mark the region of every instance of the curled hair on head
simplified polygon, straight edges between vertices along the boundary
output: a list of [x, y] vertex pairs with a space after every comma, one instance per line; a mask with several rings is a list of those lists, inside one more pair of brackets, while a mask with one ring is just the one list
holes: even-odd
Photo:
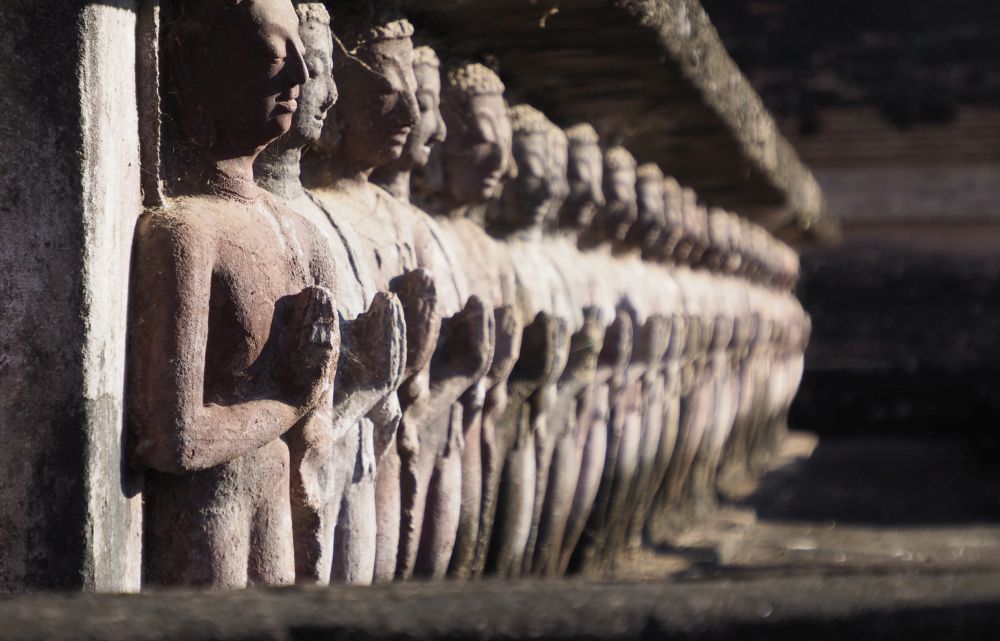
[[594, 127], [588, 123], [579, 123], [565, 130], [566, 135], [568, 140], [571, 145], [584, 144], [594, 145], [598, 144], [600, 139], [598, 134]]
[[341, 0], [337, 2], [326, 1], [333, 23], [333, 31], [348, 52], [354, 54], [367, 45], [384, 40], [413, 37], [414, 27], [404, 16], [395, 0]]
[[503, 95], [507, 89], [497, 74], [482, 64], [476, 63], [467, 63], [449, 69], [446, 75], [444, 92], [448, 95], [466, 100], [477, 95]]
[[637, 167], [636, 172], [637, 181], [656, 181], [662, 183], [664, 179], [663, 173], [659, 166], [655, 163], [645, 163]]
[[425, 46], [421, 46], [414, 49], [413, 55], [414, 59], [414, 67], [421, 66], [428, 66], [436, 68], [440, 68], [441, 65], [440, 60], [436, 53], [431, 47]]
[[604, 155], [604, 165], [606, 170], [611, 171], [615, 171], [620, 169], [629, 168], [634, 169], [637, 163], [634, 157], [628, 150], [621, 146], [616, 146], [607, 150]]
[[548, 134], [552, 130], [557, 128], [541, 111], [527, 104], [520, 104], [508, 109], [508, 115], [513, 133], [517, 135]]
[[295, 0], [295, 8], [300, 20], [300, 24], [304, 25], [312, 23], [328, 27], [331, 25], [331, 18], [329, 12], [323, 3], [315, 0]]

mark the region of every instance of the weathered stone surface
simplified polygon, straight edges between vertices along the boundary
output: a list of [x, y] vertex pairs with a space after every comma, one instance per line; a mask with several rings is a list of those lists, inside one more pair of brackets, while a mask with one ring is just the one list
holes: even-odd
[[0, 458], [4, 481], [0, 490], [0, 591], [68, 587], [123, 590], [138, 588], [138, 498], [121, 462], [122, 442], [126, 304], [132, 226], [140, 211], [139, 167], [134, 65], [135, 3], [124, 0], [93, 3], [14, 1], [0, 8], [0, 38], [9, 63], [0, 72], [6, 116], [0, 124], [0, 317], [0, 370], [4, 390], [0, 397], [0, 425], [6, 445]]

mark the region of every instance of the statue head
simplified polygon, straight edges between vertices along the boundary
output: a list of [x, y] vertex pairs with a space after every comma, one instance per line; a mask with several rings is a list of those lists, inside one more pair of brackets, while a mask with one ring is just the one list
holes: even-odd
[[708, 212], [708, 235], [709, 243], [705, 250], [702, 260], [707, 267], [714, 272], [722, 271], [729, 249], [728, 218], [726, 212], [718, 208], [711, 208]]
[[709, 243], [707, 217], [707, 210], [698, 203], [696, 193], [690, 188], [683, 188], [683, 205], [682, 209], [684, 221], [685, 235], [683, 241], [686, 245], [686, 262], [692, 265], [696, 265], [700, 263]]
[[300, 87], [309, 77], [304, 56], [305, 47], [299, 35], [299, 19], [289, 0], [190, 0], [183, 4], [179, 18], [170, 33], [167, 45], [174, 72], [185, 132], [190, 141], [203, 150], [225, 150], [226, 154], [249, 155], [257, 153], [274, 140], [290, 131], [300, 95]]
[[613, 241], [624, 241], [629, 231], [635, 223], [637, 218], [636, 169], [636, 160], [624, 147], [617, 146], [607, 150], [604, 155], [603, 189], [607, 201], [599, 216], [605, 237]]
[[636, 168], [637, 211], [638, 215], [637, 222], [632, 228], [629, 235], [634, 244], [643, 250], [644, 255], [651, 256], [659, 250], [659, 246], [666, 224], [664, 209], [663, 180], [663, 174], [658, 165], [654, 163], [645, 163]]
[[333, 48], [329, 14], [322, 2], [296, 2], [295, 8], [299, 18], [299, 34], [305, 49], [303, 55], [310, 78], [301, 87], [297, 110], [287, 144], [291, 146], [304, 146], [319, 140], [328, 113], [338, 99], [338, 92], [333, 75]]
[[670, 258], [675, 256], [676, 249], [684, 234], [683, 207], [683, 189], [676, 179], [671, 176], [664, 176], [662, 185], [663, 199], [663, 208], [665, 225], [663, 229], [660, 241], [660, 257], [665, 258]]
[[353, 0], [330, 5], [335, 39], [334, 69], [340, 86], [344, 90], [334, 110], [334, 117], [324, 130], [323, 145], [337, 153], [339, 159], [360, 170], [368, 170], [385, 165], [401, 157], [412, 129], [419, 121], [412, 40], [413, 26], [386, 0]]
[[512, 165], [512, 132], [503, 95], [505, 88], [499, 77], [487, 67], [477, 63], [469, 63], [450, 70], [446, 75], [442, 98], [442, 111], [449, 134], [441, 148], [443, 165], [451, 198], [456, 204], [464, 205], [481, 204], [498, 197], [503, 186], [503, 180]]
[[413, 66], [417, 89], [416, 93], [417, 103], [420, 112], [418, 122], [411, 132], [401, 159], [412, 169], [426, 166], [430, 158], [432, 148], [446, 140], [447, 130], [441, 111], [441, 86], [440, 63], [438, 56], [430, 47], [423, 46], [414, 50], [414, 62]]
[[751, 259], [752, 223], [741, 217], [737, 217], [735, 223], [735, 228], [733, 232], [733, 251], [738, 254], [739, 260], [739, 266], [738, 273], [743, 276], [749, 278], [752, 266]]
[[766, 254], [769, 241], [769, 236], [764, 228], [758, 225], [752, 225], [749, 230], [750, 236], [749, 246], [750, 264], [748, 268], [749, 276], [757, 282], [765, 282], [767, 278], [767, 259]]
[[550, 122], [548, 153], [548, 173], [552, 194], [552, 200], [550, 210], [547, 215], [546, 221], [550, 229], [555, 227], [558, 223], [559, 214], [569, 195], [568, 168], [569, 156], [569, 143], [565, 132], [559, 127]]
[[561, 182], [554, 178], [555, 164], [552, 157], [559, 153], [552, 150], [553, 134], [558, 128], [542, 113], [531, 106], [522, 104], [511, 108], [508, 112], [512, 133], [512, 153], [518, 171], [504, 190], [502, 213], [504, 219], [501, 224], [509, 228], [539, 228], [561, 203], [559, 196], [561, 189], [556, 183]]
[[605, 203], [603, 188], [603, 153], [600, 147], [598, 134], [590, 124], [582, 123], [569, 128], [565, 132], [568, 143], [567, 174], [569, 192], [561, 210], [559, 223], [561, 227], [583, 230], [590, 226], [597, 211], [604, 207]]
[[727, 238], [726, 247], [727, 251], [724, 257], [722, 268], [724, 273], [729, 274], [738, 274], [742, 268], [741, 235], [741, 218], [737, 215], [731, 212], [725, 212], [726, 220], [726, 234]]

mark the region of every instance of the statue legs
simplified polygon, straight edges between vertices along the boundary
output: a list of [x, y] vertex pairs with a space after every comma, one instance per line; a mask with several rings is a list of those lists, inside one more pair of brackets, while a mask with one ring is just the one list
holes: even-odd
[[461, 502], [455, 543], [450, 562], [449, 573], [456, 578], [468, 578], [471, 572], [479, 526], [483, 490], [482, 447], [482, 437], [487, 381], [484, 379], [468, 391], [462, 400], [462, 424], [464, 445], [461, 460]]
[[567, 572], [595, 504], [604, 472], [607, 455], [610, 416], [609, 401], [609, 384], [596, 382], [582, 415], [587, 426], [585, 442], [581, 452], [578, 481], [567, 522], [559, 554], [557, 573], [561, 575]]
[[335, 547], [332, 577], [333, 582], [355, 585], [369, 585], [374, 581], [377, 523], [375, 502], [376, 494], [375, 457], [373, 438], [373, 423], [368, 419], [362, 419], [347, 441], [349, 445], [348, 450], [354, 453], [354, 465], [348, 467], [349, 475], [345, 487], [342, 505], [334, 539]]
[[288, 448], [280, 439], [225, 464], [207, 470], [179, 475], [148, 471], [146, 478], [146, 530], [144, 575], [147, 584], [169, 586], [200, 586], [224, 589], [241, 589], [250, 584], [269, 585], [289, 585], [295, 580], [295, 563], [288, 488], [290, 481]]
[[419, 576], [440, 579], [446, 575], [456, 541], [462, 505], [463, 442], [462, 407], [457, 404], [453, 409], [445, 442], [435, 460], [429, 483], [414, 573]]

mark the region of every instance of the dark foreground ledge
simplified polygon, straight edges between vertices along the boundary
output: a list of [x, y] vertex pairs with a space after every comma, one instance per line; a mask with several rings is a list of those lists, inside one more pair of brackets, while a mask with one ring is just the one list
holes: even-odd
[[788, 639], [796, 641], [878, 639], [963, 639], [1000, 638], [1000, 573], [973, 574], [812, 576], [639, 583], [548, 582], [412, 584], [362, 589], [259, 590], [225, 594], [185, 592], [132, 595], [35, 595], [0, 599], [0, 639], [161, 641], [178, 640], [465, 639]]

